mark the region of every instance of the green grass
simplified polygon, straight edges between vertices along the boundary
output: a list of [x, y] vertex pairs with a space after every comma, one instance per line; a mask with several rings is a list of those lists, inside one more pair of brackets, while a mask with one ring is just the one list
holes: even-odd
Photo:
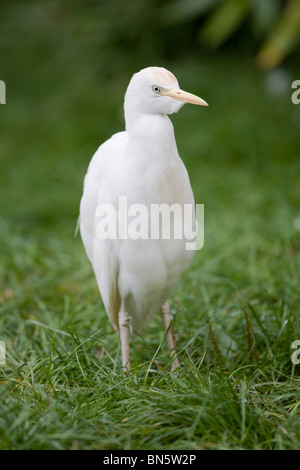
[[[6, 343], [7, 363], [0, 367], [0, 449], [298, 449], [300, 436], [300, 365], [293, 365], [291, 343], [300, 337], [299, 304], [300, 299], [299, 180], [299, 144], [300, 108], [291, 104], [289, 87], [281, 96], [267, 93], [265, 77], [249, 59], [225, 54], [214, 57], [191, 58], [163, 63], [176, 74], [182, 87], [203, 97], [211, 106], [207, 109], [186, 106], [173, 119], [179, 150], [188, 168], [197, 203], [205, 203], [205, 244], [182, 279], [171, 301], [171, 313], [176, 315], [175, 330], [179, 336], [177, 348], [181, 365], [176, 376], [170, 373], [170, 363], [159, 314], [131, 345], [132, 372], [124, 376], [120, 368], [119, 341], [107, 318], [88, 262], [79, 237], [73, 238], [84, 175], [90, 158], [100, 143], [123, 128], [122, 100], [130, 75], [136, 70], [126, 67], [113, 68], [113, 77], [103, 77], [97, 64], [98, 50], [91, 39], [78, 43], [66, 38], [74, 26], [67, 23], [66, 29], [41, 31], [37, 26], [18, 33], [25, 40], [12, 47], [9, 17], [3, 30], [5, 58], [1, 57], [3, 77], [7, 86], [7, 104], [0, 107], [1, 135], [0, 160], [1, 171], [0, 272], [0, 339]], [[154, 62], [154, 55], [145, 64], [138, 58], [137, 69]], [[289, 64], [290, 81], [298, 78]]]

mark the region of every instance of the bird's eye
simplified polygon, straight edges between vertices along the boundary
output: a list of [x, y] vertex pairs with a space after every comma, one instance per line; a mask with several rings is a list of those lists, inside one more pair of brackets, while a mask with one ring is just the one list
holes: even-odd
[[161, 88], [157, 87], [159, 86], [154, 85], [152, 88], [152, 89], [155, 93], [160, 94], [161, 92]]

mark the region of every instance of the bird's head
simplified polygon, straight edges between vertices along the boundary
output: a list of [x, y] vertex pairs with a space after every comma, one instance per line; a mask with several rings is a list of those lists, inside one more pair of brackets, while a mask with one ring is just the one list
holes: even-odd
[[189, 103], [204, 106], [208, 106], [204, 100], [197, 96], [180, 89], [176, 77], [170, 72], [164, 68], [160, 67], [148, 67], [133, 75], [126, 92], [125, 97], [125, 115], [134, 113], [136, 117], [142, 114], [169, 114], [176, 113], [184, 104]]

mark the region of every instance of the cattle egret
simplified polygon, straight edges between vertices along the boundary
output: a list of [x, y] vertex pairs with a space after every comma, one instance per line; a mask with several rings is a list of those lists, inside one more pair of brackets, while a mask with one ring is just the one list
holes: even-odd
[[[187, 171], [178, 153], [172, 124], [167, 115], [177, 112], [185, 103], [207, 106], [206, 102], [199, 97], [180, 89], [177, 80], [173, 74], [164, 68], [158, 67], [148, 67], [133, 75], [126, 92], [124, 103], [126, 130], [115, 134], [98, 148], [90, 163], [84, 181], [84, 187], [80, 207], [79, 223], [82, 241], [93, 268], [105, 309], [114, 327], [120, 334], [122, 366], [127, 371], [130, 366], [129, 353], [130, 331], [129, 324], [131, 319], [133, 332], [139, 332], [154, 316], [160, 310], [162, 314], [168, 345], [171, 351], [173, 369], [179, 365], [175, 353], [175, 343], [170, 327], [168, 298], [191, 261], [195, 251], [186, 249], [186, 238], [175, 236], [172, 231], [171, 236], [153, 235], [151, 224], [138, 233], [137, 226], [147, 219], [134, 218], [144, 208], [150, 211], [154, 207], [179, 205], [183, 210], [185, 204], [192, 207], [193, 227], [195, 223], [194, 199]], [[115, 209], [116, 219], [106, 217], [107, 229], [106, 236], [99, 232], [99, 222], [103, 230], [104, 208]], [[118, 230], [131, 221], [135, 222], [133, 233]], [[120, 197], [125, 201], [128, 212], [124, 215], [124, 208], [120, 208]], [[117, 227], [108, 228], [109, 223], [117, 219]], [[170, 217], [169, 222], [173, 229], [175, 222]]]

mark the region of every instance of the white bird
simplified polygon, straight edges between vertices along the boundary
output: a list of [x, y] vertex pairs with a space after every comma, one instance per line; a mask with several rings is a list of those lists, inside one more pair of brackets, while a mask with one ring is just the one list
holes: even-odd
[[[150, 237], [151, 227], [146, 226], [146, 235], [130, 237], [119, 233], [121, 222], [126, 217], [137, 215], [136, 203], [150, 211], [153, 205], [167, 204], [169, 207], [176, 204], [183, 208], [186, 203], [192, 206], [193, 227], [195, 223], [194, 199], [187, 171], [178, 153], [172, 124], [167, 115], [177, 112], [185, 103], [207, 106], [206, 102], [197, 96], [180, 89], [177, 80], [173, 74], [164, 68], [158, 67], [148, 67], [133, 75], [126, 92], [124, 106], [126, 126], [126, 131], [117, 133], [99, 147], [91, 161], [84, 182], [84, 188], [80, 206], [79, 226], [83, 243], [88, 257], [92, 265], [106, 311], [115, 329], [120, 331], [122, 365], [125, 370], [130, 367], [129, 349], [130, 335], [129, 323], [131, 318], [133, 330], [139, 332], [154, 316], [160, 310], [162, 314], [164, 326], [167, 332], [167, 340], [173, 359], [173, 369], [178, 366], [178, 360], [175, 355], [174, 346], [174, 339], [170, 330], [168, 298], [192, 259], [194, 251], [185, 249], [187, 240], [184, 236], [179, 239], [172, 233], [168, 239], [163, 238], [160, 231], [158, 237]], [[117, 236], [113, 229], [111, 236], [104, 237], [99, 235], [97, 228], [104, 215], [99, 209], [104, 203], [115, 209], [117, 217]], [[124, 215], [124, 209], [120, 209], [120, 197], [126, 198], [127, 207], [136, 207], [132, 212]], [[168, 222], [173, 230], [175, 222]]]

